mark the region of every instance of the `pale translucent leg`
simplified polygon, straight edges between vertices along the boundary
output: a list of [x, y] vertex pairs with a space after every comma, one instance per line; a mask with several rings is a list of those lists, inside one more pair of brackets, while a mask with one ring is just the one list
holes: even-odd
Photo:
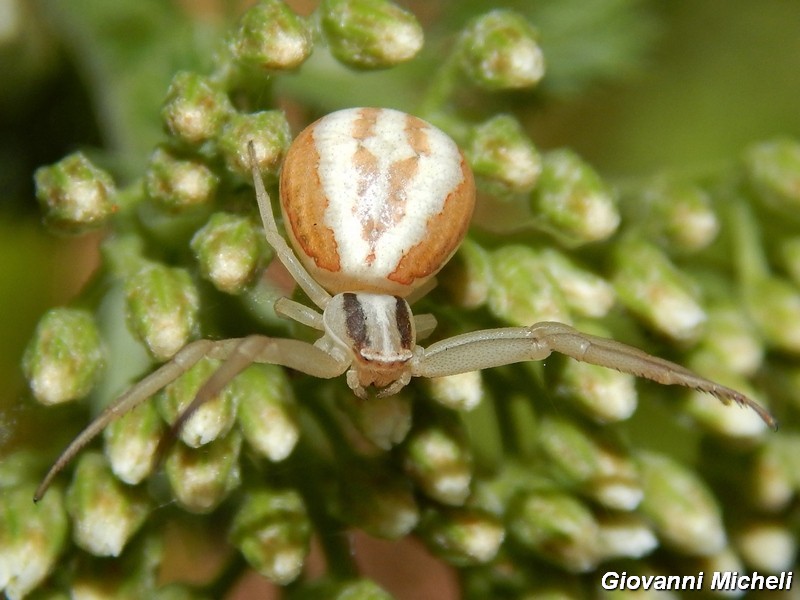
[[293, 278], [315, 304], [323, 310], [331, 298], [330, 294], [315, 281], [305, 269], [285, 240], [279, 233], [273, 213], [269, 196], [266, 191], [260, 174], [258, 170], [258, 164], [254, 146], [252, 141], [247, 144], [250, 158], [252, 175], [258, 204], [264, 228], [267, 241], [277, 254], [279, 259], [287, 269]]
[[189, 344], [182, 349], [168, 362], [133, 386], [108, 407], [78, 435], [62, 453], [35, 492], [34, 501], [40, 500], [53, 479], [72, 459], [75, 455], [110, 423], [136, 407], [183, 374], [204, 357], [219, 359], [225, 361], [201, 388], [189, 407], [180, 416], [172, 428], [172, 436], [200, 405], [215, 397], [230, 380], [252, 363], [266, 363], [286, 366], [319, 378], [331, 378], [339, 375], [347, 369], [348, 363], [334, 357], [310, 344], [296, 340], [271, 338], [264, 336], [250, 336], [245, 338], [216, 341], [198, 340]]
[[346, 374], [346, 382], [348, 386], [359, 399], [367, 400], [368, 396], [365, 388], [361, 384], [359, 380], [357, 371], [353, 368], [349, 368]]
[[324, 330], [322, 315], [313, 309], [295, 301], [283, 297], [276, 300], [274, 306], [275, 312], [280, 316], [299, 322], [314, 329], [320, 330]]
[[420, 353], [412, 366], [412, 376], [435, 377], [460, 373], [531, 360], [542, 360], [552, 352], [557, 352], [577, 360], [613, 369], [667, 385], [680, 385], [711, 394], [726, 404], [732, 402], [753, 409], [768, 426], [775, 428], [777, 423], [770, 413], [756, 402], [737, 391], [709, 380], [675, 363], [653, 356], [633, 347], [612, 340], [583, 333], [567, 325], [555, 322], [542, 322], [529, 327], [492, 329], [456, 336], [432, 345]]
[[437, 321], [434, 315], [426, 313], [427, 314], [414, 315], [415, 327], [417, 336], [417, 340], [425, 339], [434, 331], [437, 325]]
[[[274, 305], [275, 312], [281, 316], [301, 323], [314, 329], [324, 331], [322, 315], [313, 309], [295, 301], [284, 297], [277, 299]], [[415, 328], [417, 336], [417, 340], [424, 339], [430, 335], [435, 329], [437, 325], [437, 321], [434, 315], [427, 313], [426, 314], [414, 315]]]
[[403, 372], [400, 377], [388, 386], [380, 390], [377, 394], [377, 398], [385, 398], [399, 393], [403, 388], [409, 384], [412, 377], [411, 372]]
[[201, 387], [191, 402], [175, 420], [166, 435], [162, 437], [156, 455], [156, 462], [160, 462], [164, 453], [175, 440], [186, 422], [202, 405], [218, 396], [225, 386], [245, 369], [254, 363], [262, 363], [277, 364], [290, 367], [318, 378], [330, 378], [340, 375], [348, 365], [335, 359], [331, 356], [310, 344], [296, 340], [286, 339], [277, 339], [259, 335], [254, 335], [235, 340], [235, 346], [222, 348], [222, 352], [212, 352], [208, 355], [213, 358], [223, 358], [224, 362]]

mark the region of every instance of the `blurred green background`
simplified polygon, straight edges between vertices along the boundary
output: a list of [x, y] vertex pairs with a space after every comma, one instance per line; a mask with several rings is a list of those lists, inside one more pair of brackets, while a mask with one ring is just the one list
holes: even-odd
[[[436, 53], [469, 17], [493, 7], [512, 7], [527, 13], [534, 22], [551, 19], [541, 42], [547, 59], [573, 68], [560, 68], [561, 79], [545, 81], [543, 92], [515, 99], [517, 110], [541, 149], [570, 145], [610, 181], [647, 176], [664, 169], [700, 172], [733, 163], [747, 144], [779, 135], [800, 136], [800, 2], [793, 0], [568, 0], [493, 2], [474, 0], [399, 2], [416, 13], [429, 31], [427, 52], [413, 69], [422, 69], [436, 61]], [[70, 151], [83, 149], [124, 183], [137, 174], [160, 135], [159, 104], [173, 73], [179, 68], [202, 67], [245, 2], [154, 0], [0, 0], [0, 328], [0, 448], [35, 432], [35, 420], [20, 373], [19, 358], [40, 314], [48, 307], [70, 302], [93, 269], [97, 235], [76, 239], [54, 238], [42, 227], [32, 186], [35, 167], [54, 162]], [[287, 78], [281, 93], [319, 106], [347, 104], [354, 91], [343, 83], [351, 75], [336, 70], [329, 86], [310, 86], [301, 78]], [[362, 76], [358, 96], [380, 100], [388, 77], [396, 87], [406, 86], [399, 108], [413, 109], [413, 92], [401, 71]], [[580, 14], [559, 30], [558, 15], [564, 15], [565, 7]], [[309, 13], [315, 2], [294, 2], [300, 12]], [[312, 74], [325, 64], [303, 67]]]

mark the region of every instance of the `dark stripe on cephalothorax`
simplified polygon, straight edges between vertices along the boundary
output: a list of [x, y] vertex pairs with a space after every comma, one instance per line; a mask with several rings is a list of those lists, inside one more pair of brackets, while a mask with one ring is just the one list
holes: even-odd
[[362, 306], [355, 293], [343, 293], [343, 306], [346, 316], [346, 327], [348, 335], [354, 343], [356, 349], [359, 350], [370, 344], [367, 333], [366, 316]]
[[407, 302], [402, 298], [396, 296], [396, 312], [395, 316], [397, 329], [400, 335], [401, 345], [403, 349], [410, 350], [413, 341], [412, 336], [412, 332], [411, 317]]

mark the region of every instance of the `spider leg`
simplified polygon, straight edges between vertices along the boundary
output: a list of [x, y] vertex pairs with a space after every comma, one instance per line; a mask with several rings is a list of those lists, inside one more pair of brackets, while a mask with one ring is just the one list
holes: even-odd
[[254, 145], [252, 141], [247, 144], [257, 201], [264, 228], [267, 241], [274, 250], [283, 264], [298, 284], [313, 302], [320, 308], [324, 308], [331, 299], [330, 294], [315, 281], [303, 266], [285, 240], [280, 234], [273, 214], [270, 199], [258, 170], [256, 153]]
[[424, 349], [418, 347], [411, 365], [412, 377], [438, 377], [485, 369], [519, 362], [545, 359], [551, 352], [546, 343], [533, 336], [527, 327], [488, 329], [455, 336], [435, 343]]
[[417, 339], [425, 339], [434, 331], [437, 325], [437, 321], [434, 315], [427, 313], [424, 314], [414, 315], [415, 327], [417, 334]]
[[710, 394], [726, 405], [734, 402], [740, 406], [752, 409], [770, 428], [777, 429], [777, 423], [773, 416], [761, 405], [739, 392], [710, 380], [676, 363], [649, 354], [634, 347], [609, 339], [580, 332], [564, 324], [553, 322], [538, 323], [530, 328], [545, 341], [550, 349], [577, 360], [613, 369], [657, 382], [666, 385], [679, 385]]
[[249, 366], [255, 363], [281, 364], [320, 378], [332, 378], [342, 373], [348, 365], [341, 362], [322, 350], [308, 343], [290, 339], [277, 339], [259, 335], [253, 335], [236, 340], [225, 340], [238, 342], [230, 348], [225, 349], [223, 363], [200, 388], [191, 402], [175, 420], [168, 431], [161, 439], [155, 455], [156, 464], [160, 463], [166, 451], [177, 438], [184, 425], [201, 406], [217, 397], [228, 383]]
[[577, 360], [613, 369], [667, 385], [680, 385], [711, 394], [727, 405], [732, 401], [741, 406], [752, 408], [769, 427], [776, 428], [777, 424], [773, 416], [759, 404], [741, 393], [707, 379], [677, 364], [651, 355], [638, 349], [616, 341], [583, 333], [567, 325], [555, 322], [542, 322], [529, 327], [505, 328], [480, 331], [452, 337], [432, 345], [417, 355], [412, 366], [413, 376], [437, 377], [531, 360], [542, 360], [554, 351]]
[[276, 300], [274, 304], [274, 310], [279, 316], [296, 321], [314, 329], [322, 331], [324, 330], [322, 315], [316, 311], [300, 303], [285, 297], [281, 297]]
[[101, 432], [110, 423], [133, 409], [183, 374], [210, 352], [214, 342], [207, 340], [198, 340], [185, 346], [167, 363], [131, 387], [99, 415], [74, 439], [60, 455], [38, 487], [34, 495], [34, 502], [38, 502], [43, 496], [54, 478], [74, 457], [77, 453]]
[[41, 499], [55, 477], [75, 456], [78, 452], [92, 440], [110, 423], [130, 411], [186, 372], [204, 357], [226, 360], [201, 388], [189, 407], [179, 417], [168, 436], [174, 436], [183, 424], [199, 406], [211, 399], [236, 375], [253, 362], [286, 366], [320, 378], [332, 378], [344, 372], [349, 364], [310, 344], [298, 340], [269, 338], [265, 336], [250, 336], [245, 338], [215, 341], [207, 340], [198, 340], [189, 344], [179, 351], [171, 360], [130, 388], [111, 404], [74, 439], [62, 453], [48, 472], [34, 494], [34, 502]]
[[154, 464], [159, 465], [169, 448], [177, 438], [186, 422], [204, 404], [217, 397], [224, 387], [246, 368], [255, 362], [255, 357], [272, 340], [262, 336], [251, 336], [239, 340], [221, 366], [205, 381], [189, 404], [178, 416], [172, 424], [168, 431], [161, 439], [155, 454]]

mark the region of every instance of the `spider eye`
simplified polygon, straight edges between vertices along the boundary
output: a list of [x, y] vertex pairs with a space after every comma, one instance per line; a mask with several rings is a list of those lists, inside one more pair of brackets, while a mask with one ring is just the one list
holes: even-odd
[[363, 347], [358, 350], [359, 355], [363, 362], [384, 364], [387, 366], [396, 366], [406, 362], [412, 358], [413, 354], [409, 349], [400, 349], [400, 351], [395, 351], [392, 349], [381, 348]]
[[[357, 360], [363, 363], [368, 363], [376, 368], [396, 366], [412, 359], [416, 333], [410, 309], [404, 298], [379, 294], [349, 292], [335, 296], [325, 313], [329, 332], [348, 346]], [[332, 314], [339, 315], [335, 319]]]

